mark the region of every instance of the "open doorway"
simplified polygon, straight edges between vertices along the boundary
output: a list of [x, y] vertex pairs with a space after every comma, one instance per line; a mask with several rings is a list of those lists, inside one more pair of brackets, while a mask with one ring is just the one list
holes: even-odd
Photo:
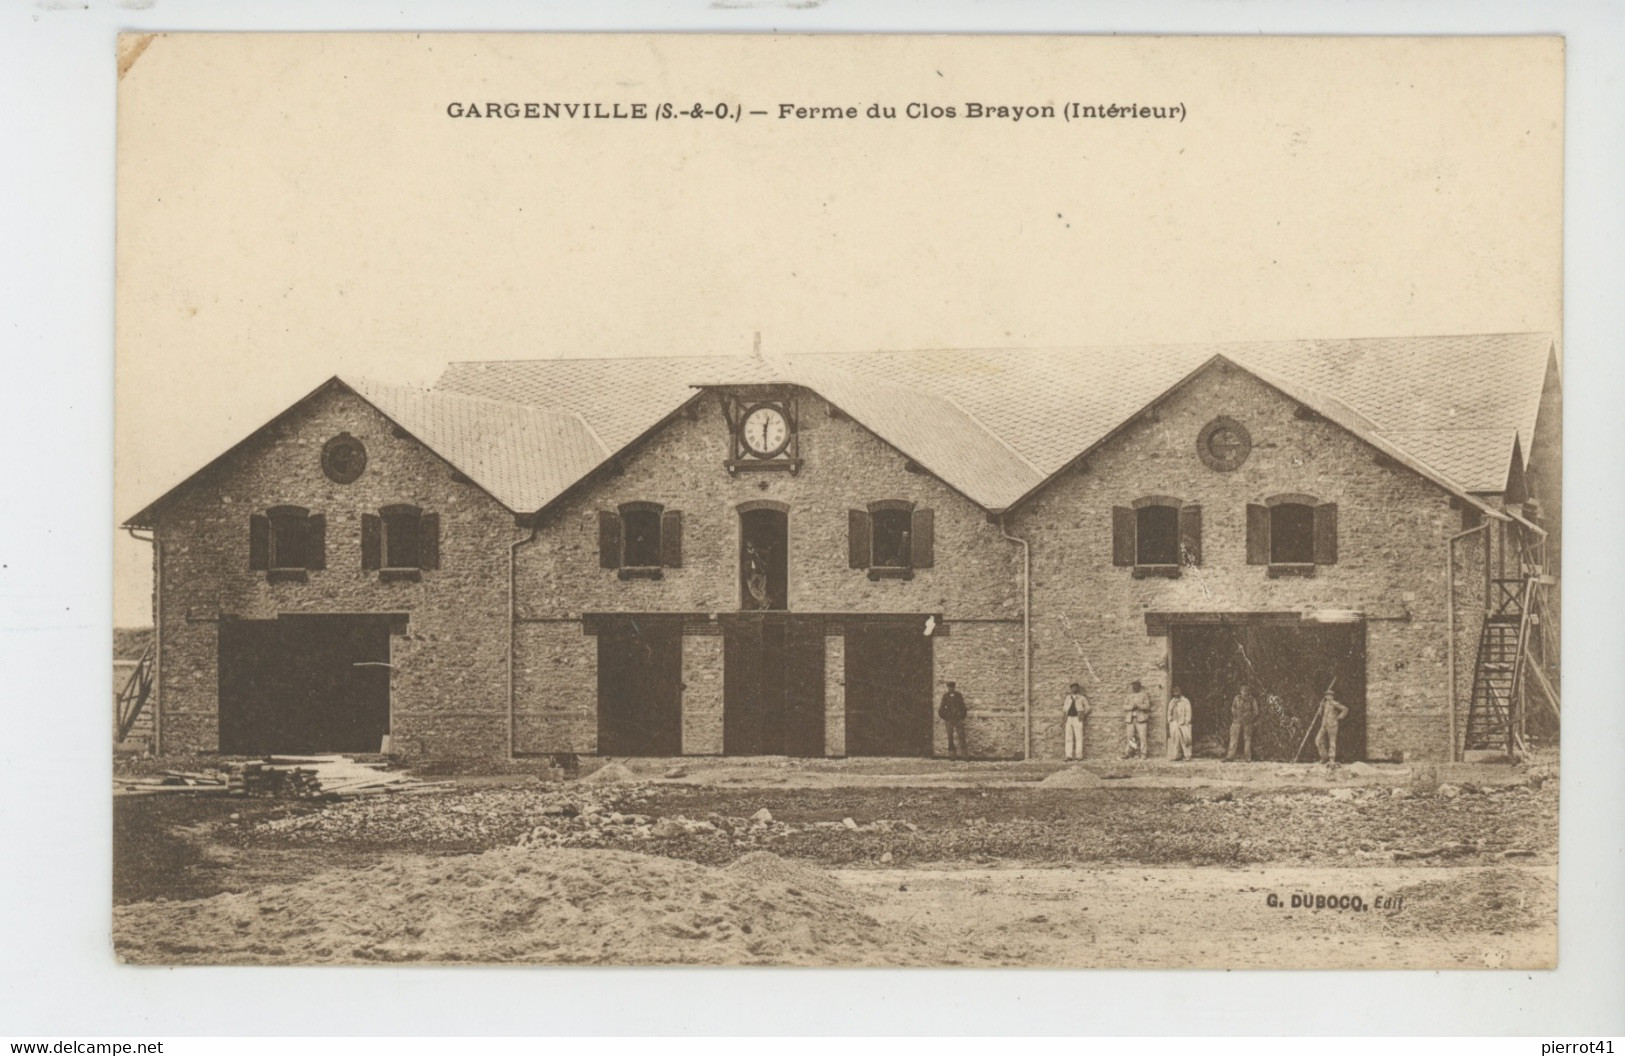
[[785, 611], [788, 607], [788, 514], [783, 508], [761, 506], [740, 510], [740, 609], [746, 611]]
[[1192, 737], [1196, 756], [1218, 757], [1226, 753], [1232, 699], [1245, 682], [1261, 705], [1254, 731], [1254, 758], [1273, 761], [1314, 760], [1315, 745], [1304, 741], [1322, 695], [1329, 686], [1349, 711], [1338, 732], [1338, 760], [1346, 762], [1365, 758], [1365, 624], [1306, 624], [1239, 620], [1235, 622], [1169, 625], [1172, 659], [1171, 686], [1180, 688], [1193, 704]]

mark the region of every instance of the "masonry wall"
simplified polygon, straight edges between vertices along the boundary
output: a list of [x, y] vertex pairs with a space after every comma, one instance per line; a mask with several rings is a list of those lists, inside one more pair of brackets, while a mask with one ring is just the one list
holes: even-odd
[[[1015, 517], [1013, 531], [1032, 540], [1033, 563], [1035, 755], [1057, 759], [1064, 752], [1058, 704], [1071, 681], [1081, 682], [1097, 703], [1088, 731], [1088, 755], [1101, 758], [1122, 752], [1122, 701], [1131, 679], [1143, 680], [1160, 706], [1168, 691], [1168, 639], [1147, 634], [1146, 612], [1362, 610], [1367, 618], [1367, 752], [1370, 757], [1445, 757], [1447, 724], [1446, 541], [1462, 527], [1448, 493], [1409, 470], [1384, 462], [1375, 450], [1329, 421], [1298, 416], [1295, 402], [1241, 370], [1217, 364], [1136, 420], [1080, 467], [1054, 482]], [[1246, 564], [1246, 505], [1292, 491], [1339, 505], [1338, 563], [1318, 568], [1313, 578], [1268, 578], [1265, 566]], [[1202, 564], [1173, 579], [1132, 577], [1132, 569], [1112, 565], [1112, 509], [1152, 493], [1203, 506]], [[1196, 438], [1205, 424], [1221, 414], [1241, 421], [1252, 437], [1251, 455], [1237, 471], [1221, 472], [1208, 468], [1197, 455]], [[1153, 744], [1160, 753], [1165, 738], [1159, 711], [1152, 724]]]
[[[218, 750], [218, 630], [221, 619], [269, 619], [287, 613], [406, 613], [406, 634], [391, 637], [391, 731], [395, 749], [414, 755], [502, 755], [507, 742], [507, 549], [515, 534], [512, 515], [477, 487], [454, 480], [450, 468], [413, 438], [397, 435], [391, 423], [356, 395], [333, 385], [292, 410], [190, 483], [160, 511], [156, 532], [163, 549], [158, 583], [162, 656], [156, 679], [163, 751]], [[378, 573], [361, 569], [360, 516], [392, 503], [410, 503], [441, 516], [440, 568], [424, 571], [420, 582], [380, 582]], [[304, 583], [269, 583], [265, 572], [249, 570], [249, 516], [279, 504], [299, 505], [326, 516], [326, 569], [310, 571]], [[361, 440], [369, 454], [366, 470], [349, 486], [330, 481], [319, 466], [323, 443], [344, 430]]]
[[[520, 751], [594, 751], [596, 743], [596, 644], [581, 622], [583, 613], [683, 612], [706, 617], [739, 611], [739, 506], [764, 499], [787, 506], [789, 533], [789, 610], [793, 613], [941, 613], [949, 632], [935, 642], [935, 695], [953, 678], [967, 697], [973, 730], [985, 727], [988, 750], [1006, 753], [1020, 740], [1020, 553], [978, 507], [929, 474], [907, 471], [904, 456], [849, 418], [832, 417], [824, 401], [803, 390], [798, 396], [800, 451], [804, 464], [799, 472], [726, 472], [729, 436], [719, 396], [705, 395], [690, 415], [678, 415], [623, 459], [619, 475], [601, 475], [549, 511], [535, 541], [519, 548], [517, 564]], [[864, 570], [848, 568], [848, 510], [882, 499], [903, 499], [935, 511], [934, 568], [916, 570], [911, 580], [870, 580]], [[683, 563], [657, 579], [620, 580], [616, 570], [598, 567], [598, 514], [630, 501], [654, 502], [683, 513]], [[684, 636], [684, 751], [702, 755], [720, 751], [721, 637], [699, 644]], [[826, 649], [826, 705], [836, 711], [842, 669]], [[845, 741], [836, 716], [826, 716], [826, 739], [831, 746]]]

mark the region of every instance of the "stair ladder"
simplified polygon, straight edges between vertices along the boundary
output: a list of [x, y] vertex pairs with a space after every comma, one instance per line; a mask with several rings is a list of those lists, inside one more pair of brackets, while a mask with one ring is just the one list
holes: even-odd
[[1484, 622], [1478, 648], [1464, 746], [1467, 751], [1514, 751], [1521, 736], [1516, 700], [1527, 654], [1534, 597], [1539, 577], [1531, 575], [1521, 579], [1494, 579], [1494, 603]]

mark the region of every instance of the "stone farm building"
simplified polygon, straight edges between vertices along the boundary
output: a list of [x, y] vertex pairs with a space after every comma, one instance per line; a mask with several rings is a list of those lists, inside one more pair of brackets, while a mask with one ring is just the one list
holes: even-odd
[[1097, 705], [1086, 732], [1091, 758], [1121, 753], [1126, 687], [1139, 678], [1160, 702], [1176, 684], [1193, 700], [1198, 754], [1220, 751], [1232, 694], [1245, 681], [1267, 702], [1258, 737], [1265, 758], [1290, 759], [1327, 684], [1351, 710], [1340, 744], [1343, 759], [1443, 759], [1512, 742], [1524, 729], [1528, 682], [1555, 682], [1555, 626], [1532, 631], [1536, 588], [1554, 583], [1560, 472], [1558, 360], [1550, 334], [1502, 334], [1193, 346], [674, 358], [455, 362], [428, 391], [335, 376], [126, 522], [155, 548], [152, 734], [160, 751], [279, 752], [391, 750], [412, 756], [643, 755], [929, 756], [947, 747], [933, 704], [951, 679], [967, 697], [973, 756], [1059, 758], [1065, 687], [1079, 681]]

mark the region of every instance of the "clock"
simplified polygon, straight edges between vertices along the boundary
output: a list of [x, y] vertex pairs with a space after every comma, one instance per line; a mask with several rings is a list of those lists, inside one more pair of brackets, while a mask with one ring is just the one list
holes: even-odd
[[1205, 465], [1217, 471], [1225, 472], [1237, 470], [1247, 459], [1250, 454], [1252, 442], [1249, 432], [1239, 421], [1221, 415], [1203, 427], [1197, 439], [1197, 453]]
[[762, 403], [749, 408], [741, 419], [739, 427], [739, 438], [746, 452], [757, 459], [770, 459], [782, 453], [790, 441], [791, 429], [783, 409], [776, 404]]

